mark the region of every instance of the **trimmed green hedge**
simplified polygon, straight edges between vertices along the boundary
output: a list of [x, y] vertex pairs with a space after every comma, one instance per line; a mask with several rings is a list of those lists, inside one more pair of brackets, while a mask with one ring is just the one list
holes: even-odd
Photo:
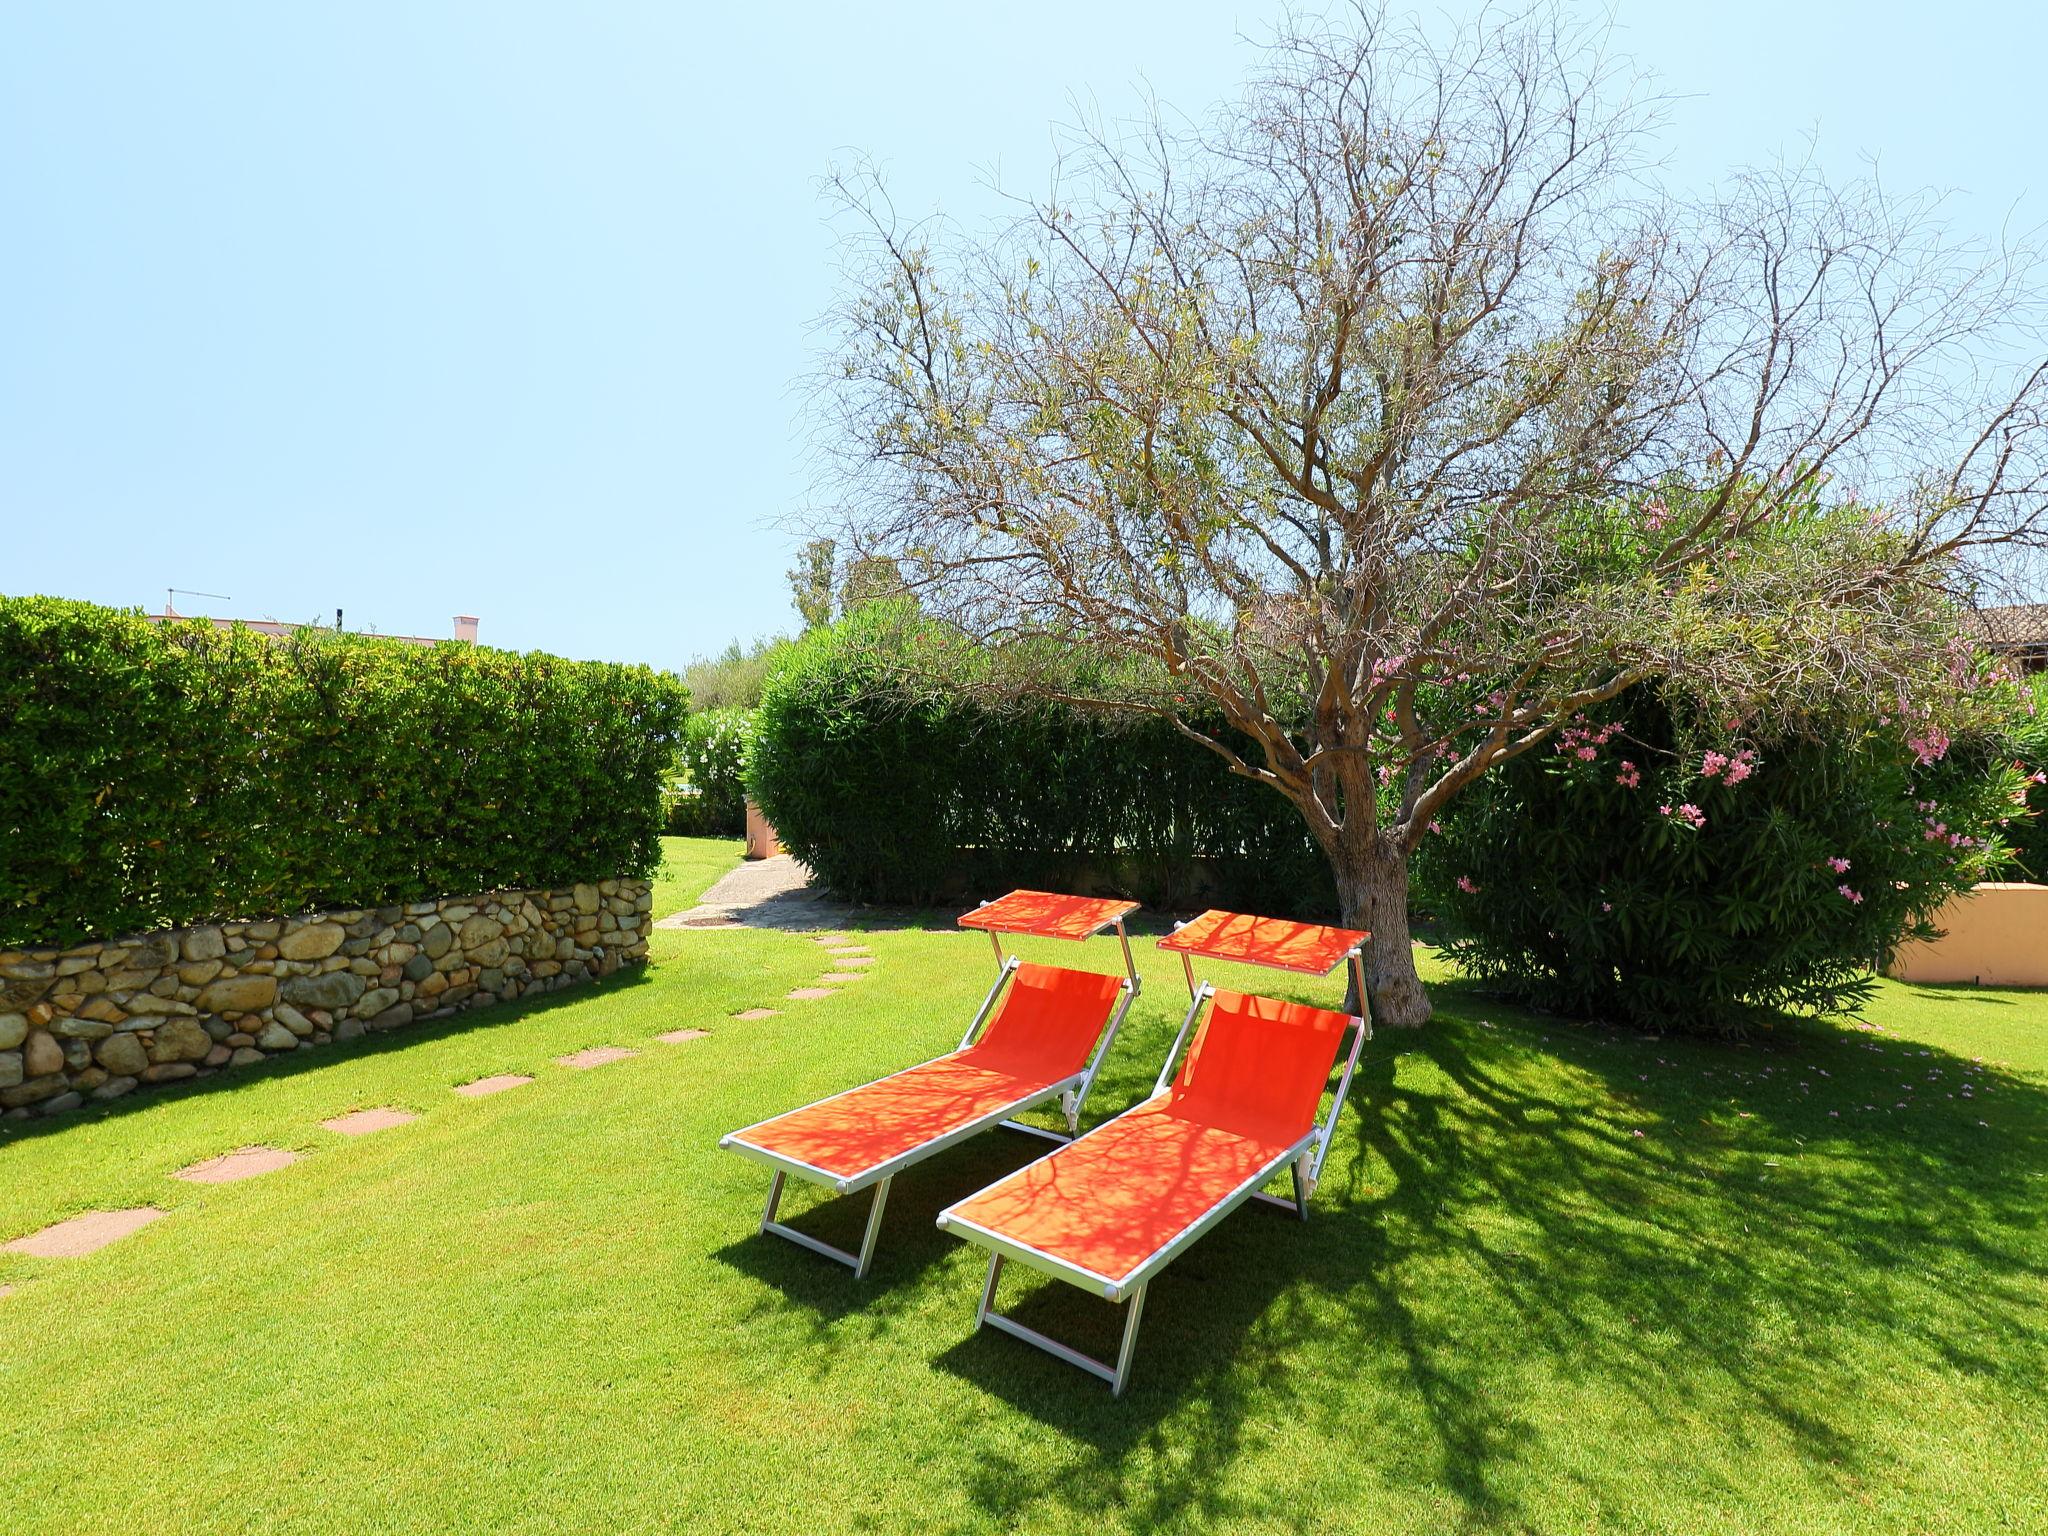
[[[902, 682], [900, 614], [867, 610], [804, 638], [787, 654], [765, 688], [747, 784], [786, 845], [840, 895], [859, 900], [913, 904], [987, 897], [1018, 885], [1121, 894], [1173, 911], [1211, 903], [1274, 914], [1331, 917], [1337, 909], [1331, 877], [1296, 811], [1274, 791], [1231, 774], [1214, 754], [1156, 719], [1129, 719], [1042, 701], [1004, 705], [978, 702], [971, 688], [917, 689]], [[910, 644], [939, 643], [928, 627], [911, 633]], [[955, 654], [945, 664], [973, 671], [975, 660]]]
[[0, 602], [0, 944], [58, 943], [226, 917], [396, 903], [443, 895], [649, 873], [658, 864], [662, 779], [674, 760], [687, 698], [674, 677], [635, 667], [304, 631], [283, 642], [201, 623], [154, 625], [137, 614], [37, 596]]

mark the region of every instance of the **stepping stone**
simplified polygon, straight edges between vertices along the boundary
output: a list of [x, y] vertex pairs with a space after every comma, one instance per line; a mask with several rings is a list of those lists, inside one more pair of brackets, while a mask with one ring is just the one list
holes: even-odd
[[14, 1293], [14, 1287], [11, 1285], [0, 1285], [0, 1300], [3, 1300], [10, 1296]]
[[686, 1028], [663, 1033], [654, 1038], [663, 1043], [677, 1044], [708, 1037], [710, 1032], [704, 1030]]
[[868, 955], [872, 953], [866, 946], [836, 946], [828, 948], [828, 954], [841, 957], [848, 956]]
[[342, 1135], [359, 1136], [410, 1123], [420, 1118], [416, 1113], [390, 1108], [373, 1108], [353, 1112], [321, 1122], [323, 1128]]
[[639, 1054], [634, 1050], [618, 1047], [593, 1047], [555, 1059], [558, 1065], [578, 1069], [589, 1069], [631, 1058]]
[[837, 995], [836, 989], [824, 987], [803, 987], [791, 991], [785, 995], [791, 1000], [820, 1000]]
[[818, 979], [823, 983], [843, 984], [865, 979], [866, 972], [833, 972], [823, 975]]
[[875, 956], [843, 956], [837, 962], [840, 966], [851, 967], [860, 967], [871, 966], [877, 963]]
[[827, 946], [852, 942], [852, 936], [848, 934], [839, 932], [812, 934], [813, 941]]
[[779, 1016], [779, 1011], [766, 1008], [753, 1008], [737, 1013], [733, 1017], [737, 1019], [750, 1021], [764, 1019]]
[[259, 1176], [289, 1166], [299, 1160], [301, 1154], [283, 1149], [254, 1145], [195, 1164], [170, 1175], [183, 1181], [206, 1184], [224, 1184]]
[[470, 1097], [482, 1097], [534, 1082], [533, 1077], [516, 1074], [498, 1074], [456, 1086], [452, 1091], [458, 1095]]
[[150, 1224], [165, 1214], [161, 1209], [144, 1207], [113, 1211], [90, 1212], [52, 1225], [32, 1234], [6, 1242], [3, 1250], [37, 1257], [76, 1257], [91, 1253]]

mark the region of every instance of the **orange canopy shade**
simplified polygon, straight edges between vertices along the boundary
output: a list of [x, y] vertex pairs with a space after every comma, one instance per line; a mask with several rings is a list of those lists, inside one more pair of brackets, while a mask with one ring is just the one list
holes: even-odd
[[1082, 940], [1138, 908], [1140, 903], [1110, 898], [1091, 898], [1028, 890], [1017, 890], [962, 915], [957, 921], [962, 927], [1022, 935]]
[[1323, 1091], [1350, 1019], [1343, 1015], [1268, 998], [1221, 992], [1173, 1085], [1165, 1092], [953, 1207], [952, 1215], [1110, 1281], [1119, 1282], [1314, 1130]]
[[736, 1135], [743, 1142], [842, 1179], [852, 1179], [900, 1155], [1081, 1073], [1123, 986], [1123, 977], [1028, 964], [1020, 965], [997, 1013], [972, 1046], [761, 1123]]
[[1227, 912], [1212, 908], [1158, 941], [1159, 948], [1228, 961], [1242, 962], [1307, 974], [1326, 975], [1355, 947], [1370, 937], [1368, 932]]

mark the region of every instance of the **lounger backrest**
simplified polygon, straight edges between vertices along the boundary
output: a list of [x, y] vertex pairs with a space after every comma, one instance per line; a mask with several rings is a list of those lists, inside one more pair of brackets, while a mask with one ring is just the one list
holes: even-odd
[[1050, 1079], [1083, 1071], [1121, 991], [1122, 977], [1027, 963], [1020, 965], [993, 1018], [973, 1045], [958, 1054], [961, 1059], [995, 1070]]
[[1175, 1113], [1245, 1135], [1285, 1145], [1314, 1129], [1324, 1088], [1351, 1020], [1343, 1014], [1261, 996], [1219, 991], [1170, 1090]]

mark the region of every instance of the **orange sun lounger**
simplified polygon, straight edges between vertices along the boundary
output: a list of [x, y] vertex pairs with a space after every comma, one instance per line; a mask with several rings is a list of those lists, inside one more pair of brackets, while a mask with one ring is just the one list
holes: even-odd
[[[938, 1225], [991, 1252], [976, 1321], [1012, 1334], [1108, 1381], [1119, 1397], [1127, 1382], [1148, 1282], [1200, 1237], [1249, 1198], [1295, 1208], [1303, 1220], [1370, 1025], [1363, 1000], [1362, 932], [1212, 911], [1175, 930], [1159, 947], [1181, 952], [1192, 1002], [1149, 1099], [1045, 1157], [945, 1210]], [[1113, 1368], [993, 1310], [999, 1275], [1011, 1260], [1128, 1306], [1119, 1357]], [[1195, 983], [1191, 960], [1196, 955], [1319, 975], [1349, 960], [1361, 1000], [1359, 1017]], [[1347, 1033], [1351, 1042], [1328, 1117], [1318, 1124], [1320, 1104]], [[1287, 1167], [1292, 1169], [1294, 1199], [1290, 1203], [1262, 1193], [1261, 1186]], [[1206, 1002], [1210, 1005], [1177, 1076], [1173, 1067]]]
[[[773, 1176], [760, 1228], [847, 1264], [863, 1278], [872, 1258], [891, 1180], [897, 1172], [998, 1124], [1065, 1143], [1074, 1133], [1085, 1097], [1139, 987], [1123, 921], [1138, 903], [1019, 890], [960, 917], [959, 925], [990, 932], [999, 972], [957, 1050], [943, 1056], [729, 1134], [719, 1145], [770, 1167]], [[861, 1250], [853, 1255], [776, 1220], [786, 1178], [793, 1174], [845, 1194], [875, 1187]], [[1113, 927], [1122, 945], [1125, 973], [1117, 975], [1031, 964], [1003, 954], [1001, 934], [1085, 939]], [[1055, 1100], [1061, 1103], [1069, 1135], [1015, 1121], [1012, 1116]]]

